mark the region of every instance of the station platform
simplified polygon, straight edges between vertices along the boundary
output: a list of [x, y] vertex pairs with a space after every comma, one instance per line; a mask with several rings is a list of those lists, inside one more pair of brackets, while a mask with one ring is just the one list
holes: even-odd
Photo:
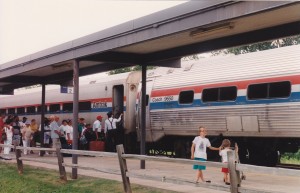
[[[140, 177], [130, 176], [130, 183], [153, 187], [178, 192], [185, 192], [194, 193], [198, 192], [213, 193], [220, 193], [229, 192], [230, 186], [225, 185], [223, 181], [223, 175], [221, 172], [221, 168], [212, 168], [208, 167], [204, 172], [204, 178], [211, 181], [211, 183], [195, 183], [196, 171], [192, 169], [192, 165], [188, 165], [173, 163], [146, 161], [146, 169], [140, 169], [140, 160], [127, 160], [127, 166], [129, 172], [138, 176], [147, 175], [151, 176], [157, 180], [156, 181], [147, 179]], [[250, 189], [258, 190], [254, 192], [274, 192], [295, 193], [300, 192], [300, 177], [283, 176], [279, 176], [260, 173], [245, 173], [247, 179], [242, 181], [241, 188]], [[96, 168], [103, 171], [78, 169], [78, 175], [82, 175], [100, 178], [122, 181], [119, 168], [119, 162], [117, 158], [107, 157], [98, 157], [78, 156], [78, 164], [81, 165]], [[42, 163], [30, 161], [23, 161], [23, 164], [43, 168], [53, 169], [58, 171], [58, 166]], [[43, 157], [38, 156], [36, 152], [35, 154], [26, 156], [33, 158], [57, 161], [56, 157], [52, 155], [46, 155]], [[7, 162], [16, 163], [14, 154], [11, 154], [12, 160], [5, 160], [1, 159], [2, 162]], [[72, 163], [72, 157], [64, 157], [64, 162], [70, 164]], [[71, 167], [66, 167], [67, 172], [71, 173]], [[244, 190], [240, 192], [252, 192]], [[228, 190], [223, 188], [227, 186]], [[156, 179], [161, 179], [160, 182]], [[212, 189], [208, 187], [214, 187]]]

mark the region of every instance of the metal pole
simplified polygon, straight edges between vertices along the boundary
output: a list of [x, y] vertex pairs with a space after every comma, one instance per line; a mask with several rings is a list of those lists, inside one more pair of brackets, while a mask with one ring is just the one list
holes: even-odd
[[[142, 102], [141, 111], [141, 131], [140, 152], [141, 155], [145, 155], [145, 151], [146, 135], [146, 70], [147, 66], [143, 64], [142, 67], [142, 87], [141, 92], [142, 90], [141, 97]], [[140, 164], [140, 168], [143, 169], [145, 169], [145, 160], [141, 160]]]
[[[78, 148], [78, 113], [79, 107], [78, 109], [79, 93], [79, 62], [78, 60], [74, 60], [73, 65], [73, 84], [74, 88], [73, 99], [73, 119], [72, 123], [73, 129], [73, 136], [72, 149], [77, 150]], [[78, 162], [78, 155], [73, 154], [72, 157], [72, 164], [77, 164]], [[77, 179], [77, 168], [72, 168], [72, 179]]]
[[[45, 88], [46, 86], [44, 82], [42, 85], [42, 93], [41, 108], [41, 132], [40, 141], [41, 147], [44, 147], [44, 130], [45, 120], [44, 122], [45, 114], [45, 98], [46, 92]], [[40, 151], [40, 156], [43, 156], [45, 152], [46, 151]]]

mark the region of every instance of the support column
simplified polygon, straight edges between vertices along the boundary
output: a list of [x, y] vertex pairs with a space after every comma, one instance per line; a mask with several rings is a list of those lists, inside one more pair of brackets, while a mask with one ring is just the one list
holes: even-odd
[[[78, 148], [78, 113], [79, 107], [78, 109], [79, 95], [79, 62], [78, 60], [74, 60], [73, 65], [73, 85], [74, 89], [73, 98], [73, 119], [72, 123], [73, 129], [73, 136], [72, 149], [77, 150]], [[72, 168], [72, 179], [77, 179], [77, 168]], [[77, 164], [78, 162], [78, 155], [74, 155], [73, 153], [72, 158], [72, 164]]]
[[[141, 134], [140, 149], [140, 153], [141, 155], [145, 155], [146, 134], [146, 69], [147, 67], [144, 63], [142, 66], [142, 81], [141, 98]], [[145, 169], [145, 160], [141, 160], [140, 164], [140, 168], [143, 169]]]
[[[40, 141], [41, 147], [44, 147], [44, 132], [45, 120], [44, 122], [45, 114], [45, 98], [46, 92], [45, 87], [46, 87], [45, 83], [42, 83], [42, 92], [41, 107], [41, 130]], [[43, 156], [45, 152], [46, 151], [40, 151], [40, 156]]]

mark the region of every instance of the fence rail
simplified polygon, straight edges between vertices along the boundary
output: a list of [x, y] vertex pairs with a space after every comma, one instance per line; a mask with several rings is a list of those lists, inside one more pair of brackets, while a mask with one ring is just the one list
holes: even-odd
[[[91, 151], [75, 150], [54, 148], [25, 147], [0, 144], [0, 147], [9, 147], [15, 149], [17, 164], [19, 174], [23, 174], [23, 161], [30, 161], [56, 165], [58, 165], [59, 172], [61, 180], [67, 181], [67, 177], [65, 167], [77, 168], [96, 171], [106, 173], [121, 175], [123, 183], [124, 192], [131, 193], [130, 177], [142, 178], [149, 180], [167, 182], [179, 184], [189, 184], [195, 186], [195, 181], [164, 176], [156, 176], [145, 174], [140, 174], [128, 171], [126, 160], [130, 159], [163, 162], [175, 163], [192, 165], [195, 164], [218, 168], [223, 167], [228, 167], [230, 172], [230, 187], [224, 185], [201, 183], [196, 185], [197, 186], [213, 189], [227, 191], [234, 193], [240, 192], [251, 193], [255, 193], [262, 192], [262, 190], [251, 188], [246, 188], [241, 186], [242, 179], [240, 174], [242, 171], [253, 172], [283, 176], [287, 176], [300, 177], [300, 171], [298, 170], [279, 168], [273, 168], [249, 165], [238, 163], [233, 151], [228, 151], [228, 156], [229, 160], [228, 164], [215, 162], [206, 162], [194, 160], [183, 159], [140, 155], [130, 154], [125, 154], [123, 145], [117, 145], [117, 153]], [[64, 163], [63, 154], [83, 155], [88, 156], [118, 158], [120, 167], [121, 170], [97, 168], [79, 164], [70, 164]], [[22, 157], [21, 150], [25, 150], [48, 151], [56, 153], [57, 157], [57, 161], [26, 157]], [[268, 191], [263, 190], [263, 192], [267, 193]]]

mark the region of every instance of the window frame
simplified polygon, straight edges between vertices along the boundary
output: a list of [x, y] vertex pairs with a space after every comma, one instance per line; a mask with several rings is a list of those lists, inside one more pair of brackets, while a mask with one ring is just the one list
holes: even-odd
[[[232, 86], [227, 86], [217, 87], [203, 88], [202, 90], [201, 97], [201, 101], [204, 103], [215, 103], [230, 102], [236, 102], [238, 95], [238, 87], [234, 85]], [[236, 95], [234, 100], [220, 100], [220, 94], [221, 94], [220, 92], [222, 88], [229, 88], [231, 87], [235, 88], [236, 94]], [[218, 91], [218, 100], [216, 101], [205, 101], [203, 100], [204, 92], [205, 90], [209, 90], [210, 89], [217, 89]]]
[[[178, 95], [178, 104], [181, 105], [190, 105], [194, 103], [195, 97], [195, 91], [193, 90], [181, 90]], [[193, 92], [193, 97], [192, 102], [188, 103], [181, 103], [180, 101], [180, 97], [181, 93], [183, 93], [184, 92]]]
[[[248, 84], [247, 89], [247, 91], [246, 96], [247, 100], [251, 101], [258, 100], [265, 100], [282, 99], [286, 99], [290, 97], [292, 93], [292, 85], [291, 81], [287, 80], [282, 80], [284, 81], [280, 81], [266, 82], [260, 83]], [[275, 83], [285, 83], [283, 82], [288, 82], [290, 87], [289, 88], [289, 95], [285, 97], [269, 97], [270, 93], [270, 85]], [[260, 98], [250, 99], [249, 96], [249, 87], [255, 85], [264, 85], [262, 84], [267, 84], [267, 98]]]

